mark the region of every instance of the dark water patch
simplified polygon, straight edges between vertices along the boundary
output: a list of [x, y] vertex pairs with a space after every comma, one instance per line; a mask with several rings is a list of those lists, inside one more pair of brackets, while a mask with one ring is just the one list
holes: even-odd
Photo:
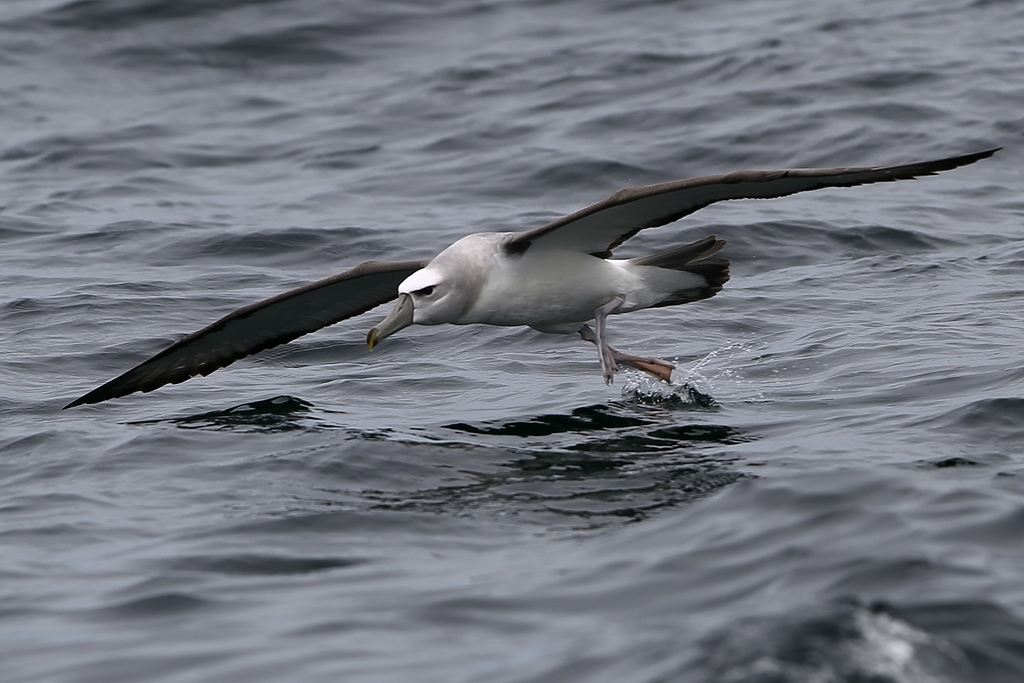
[[562, 87], [564, 82], [576, 80], [561, 74], [543, 82], [542, 87], [551, 91], [551, 97], [529, 105], [522, 109], [524, 116], [538, 116], [542, 118], [569, 110], [576, 111], [587, 111], [604, 100], [604, 96], [600, 92], [572, 89], [577, 90], [573, 98], [566, 98]]
[[661, 511], [687, 505], [743, 478], [743, 473], [724, 469], [715, 462], [697, 463], [671, 459], [663, 461], [647, 458], [576, 456], [569, 454], [540, 454], [506, 463], [503, 472], [478, 476], [476, 484], [451, 485], [399, 494], [379, 492], [370, 496], [378, 508], [395, 511], [478, 517], [484, 515], [513, 516], [556, 527], [568, 523], [574, 527], [599, 528], [608, 524], [647, 519]]
[[518, 459], [506, 464], [506, 468], [513, 469], [522, 474], [534, 474], [539, 473], [550, 474], [568, 478], [585, 478], [591, 476], [617, 472], [636, 464], [636, 459], [628, 457], [609, 456], [605, 457], [593, 456], [580, 457], [569, 454], [553, 453], [548, 454], [542, 453], [526, 458]]
[[342, 271], [345, 264], [354, 266], [359, 259], [388, 253], [388, 243], [376, 230], [358, 227], [326, 228], [316, 229], [296, 226], [287, 228], [265, 229], [242, 233], [217, 230], [212, 234], [207, 230], [197, 235], [193, 231], [166, 245], [159, 252], [165, 263], [181, 262], [194, 263], [208, 261], [282, 266], [293, 265], [308, 265], [311, 261], [336, 263], [334, 272], [324, 273], [325, 277]]
[[431, 17], [418, 7], [392, 3], [362, 7], [344, 7], [320, 0], [283, 3], [279, 0], [233, 1], [207, 3], [183, 2], [181, 6], [148, 0], [124, 0], [111, 3], [84, 0], [6, 25], [13, 29], [57, 29], [70, 32], [104, 32], [109, 38], [94, 44], [102, 49], [102, 61], [130, 71], [148, 71], [172, 75], [170, 71], [203, 69], [224, 70], [249, 75], [251, 71], [310, 69], [351, 66], [363, 60], [370, 51], [380, 51], [387, 46], [386, 36], [411, 19], [422, 21]]
[[196, 145], [172, 152], [168, 157], [175, 165], [185, 168], [208, 169], [228, 167], [235, 168], [248, 165], [267, 164], [294, 156], [294, 151], [287, 145], [251, 145], [234, 148], [226, 148], [222, 146]]
[[893, 252], [905, 254], [912, 253], [921, 253], [955, 245], [953, 241], [923, 234], [912, 230], [873, 225], [851, 227], [830, 233], [828, 237], [837, 244], [848, 250], [847, 254], [858, 255], [883, 254]]
[[992, 265], [997, 273], [1014, 274], [1018, 274], [1024, 271], [1024, 249], [1018, 248], [1018, 245], [1010, 243], [1008, 251], [1006, 246], [1002, 245], [992, 251], [998, 251], [998, 256], [993, 255], [992, 257], [986, 256], [980, 257], [986, 260], [990, 258], [995, 261]]
[[26, 324], [34, 320], [41, 320], [53, 313], [54, 307], [51, 302], [29, 297], [23, 297], [8, 300], [0, 305], [0, 321], [9, 322], [17, 321], [21, 324]]
[[930, 466], [939, 469], [943, 469], [963, 467], [973, 467], [983, 465], [976, 460], [971, 459], [961, 456], [954, 456], [930, 462]]
[[[99, 251], [108, 252], [112, 250], [135, 250], [141, 247], [143, 242], [151, 243], [177, 231], [191, 231], [197, 228], [192, 225], [167, 225], [139, 219], [130, 219], [111, 223], [92, 229], [61, 236], [60, 241], [64, 248], [79, 256], [95, 253]], [[136, 286], [140, 283], [132, 283], [126, 286]]]
[[94, 496], [63, 492], [48, 493], [17, 496], [6, 499], [0, 506], [0, 515], [5, 514], [37, 513], [55, 509], [88, 508], [105, 509], [113, 509], [117, 506], [110, 501]]
[[[855, 115], [867, 118], [873, 118], [883, 123], [906, 122], [916, 122], [933, 119], [940, 118], [942, 113], [938, 108], [919, 103], [890, 102], [882, 104], [875, 103], [862, 105], [843, 104], [842, 109], [843, 115]], [[814, 118], [825, 118], [838, 115], [836, 111], [819, 111], [814, 114]]]
[[941, 74], [933, 71], [906, 69], [881, 69], [868, 71], [841, 79], [834, 83], [833, 87], [848, 87], [853, 91], [859, 89], [879, 91], [887, 91], [932, 83], [942, 79]]
[[72, 157], [77, 152], [101, 145], [137, 143], [145, 141], [164, 140], [172, 136], [176, 130], [172, 126], [147, 123], [130, 125], [117, 128], [104, 128], [102, 132], [52, 135], [35, 138], [4, 149], [0, 156], [0, 160], [9, 161], [20, 161], [28, 159], [44, 157], [60, 160]]
[[303, 557], [291, 557], [251, 553], [222, 556], [208, 555], [189, 556], [177, 558], [167, 564], [168, 568], [181, 571], [211, 573], [229, 575], [271, 576], [278, 575], [300, 575], [356, 566], [366, 563], [368, 560], [357, 558]]
[[[456, 519], [442, 519], [405, 514], [399, 514], [393, 510], [380, 505], [368, 510], [331, 509], [327, 511], [292, 510], [281, 512], [274, 516], [252, 521], [245, 521], [232, 525], [227, 532], [248, 536], [276, 538], [305, 537], [311, 539], [325, 539], [324, 534], [351, 534], [375, 536], [386, 534], [416, 535], [422, 533], [425, 540], [443, 530], [456, 535], [462, 530], [469, 533], [471, 529]], [[486, 545], [489, 541], [470, 534], [463, 539], [456, 537], [453, 543], [465, 543], [468, 547], [477, 544]], [[226, 529], [209, 532], [208, 536], [220, 536]]]
[[60, 227], [40, 220], [22, 216], [0, 215], [0, 241], [10, 241], [44, 235], [54, 234], [60, 232]]
[[[610, 130], [628, 130], [632, 133], [647, 130], [659, 130], [667, 126], [691, 124], [695, 117], [700, 117], [702, 113], [673, 107], [660, 109], [656, 108], [608, 114], [584, 120], [574, 126], [570, 132], [571, 135], [582, 138], [591, 138], [596, 135], [606, 134]], [[651, 177], [647, 173], [642, 177]], [[635, 178], [630, 182], [637, 183]]]
[[937, 425], [960, 432], [966, 431], [989, 440], [1024, 440], [1024, 424], [1020, 418], [1024, 413], [1024, 398], [1016, 397], [1001, 397], [977, 400], [928, 421], [930, 424]]
[[51, 172], [53, 168], [63, 167], [70, 170], [85, 171], [101, 171], [134, 172], [170, 168], [173, 164], [160, 153], [152, 150], [146, 151], [137, 146], [123, 147], [107, 145], [93, 145], [88, 147], [76, 146], [67, 146], [47, 151], [31, 161], [21, 164], [20, 172], [29, 173], [46, 171]]
[[[435, 71], [429, 85], [432, 92], [446, 96], [456, 94], [469, 98], [493, 96], [499, 94], [494, 87], [495, 81], [514, 74], [517, 70], [515, 64], [487, 64], [485, 60], [472, 65], [443, 66]], [[459, 147], [442, 144], [438, 147], [429, 146], [425, 149], [440, 151], [455, 151]], [[495, 131], [512, 130], [518, 127], [518, 122], [509, 127], [505, 121], [494, 128]]]
[[252, 6], [287, 4], [284, 0], [180, 0], [169, 3], [162, 0], [76, 0], [45, 11], [40, 18], [55, 27], [99, 31], [112, 31], [137, 28], [141, 25], [151, 23], [160, 24], [169, 20], [197, 18]]
[[651, 437], [672, 441], [695, 442], [708, 442], [726, 444], [732, 444], [750, 440], [744, 436], [743, 430], [723, 425], [693, 424], [664, 428], [650, 432]]
[[588, 189], [593, 187], [593, 178], [601, 178], [611, 186], [624, 187], [636, 185], [639, 179], [643, 179], [640, 184], [656, 182], [657, 175], [640, 166], [609, 159], [574, 159], [561, 163], [545, 164], [543, 168], [530, 172], [530, 177], [524, 182], [529, 186], [534, 186], [548, 191], [552, 188], [559, 188], [565, 191], [570, 191], [574, 188]]
[[439, 138], [429, 143], [422, 151], [432, 153], [456, 153], [493, 148], [500, 145], [510, 145], [529, 138], [535, 131], [534, 126], [502, 122], [493, 124], [486, 128], [457, 131]]
[[[168, 127], [142, 124], [90, 134], [49, 136], [36, 139], [5, 149], [0, 157], [4, 161], [17, 162], [16, 167], [19, 173], [31, 174], [38, 173], [52, 174], [55, 169], [62, 169], [82, 171], [102, 171], [133, 172], [163, 169], [173, 166], [173, 162], [156, 143], [170, 136], [172, 132]], [[63, 195], [55, 192], [54, 197]]]
[[244, 95], [233, 101], [232, 108], [245, 109], [263, 112], [289, 112], [291, 108], [291, 104], [285, 100], [266, 93], [251, 95]]
[[123, 47], [109, 51], [108, 57], [114, 64], [133, 69], [147, 68], [161, 70], [195, 67], [229, 70], [242, 70], [271, 67], [340, 65], [354, 62], [355, 58], [340, 50], [308, 42], [326, 33], [322, 27], [298, 27], [264, 34], [241, 36], [214, 43], [166, 47], [146, 46]]
[[[729, 84], [736, 89], [741, 83], [754, 79], [776, 76], [792, 69], [794, 65], [791, 59], [774, 49], [761, 50], [752, 48], [746, 51], [726, 50], [716, 50], [706, 55], [701, 61], [698, 68], [693, 71], [693, 76], [700, 80], [706, 79]], [[755, 53], [761, 57], [755, 57]]]
[[[665, 73], [675, 75], [681, 67], [688, 64], [699, 63], [704, 57], [687, 52], [681, 51], [674, 52], [632, 51], [628, 53], [613, 55], [618, 59], [611, 59], [602, 71], [613, 78], [620, 78]], [[652, 107], [650, 111], [656, 115], [657, 109]]]
[[[164, 209], [177, 208], [187, 210], [196, 207], [196, 194], [203, 194], [203, 190], [187, 183], [165, 181], [149, 171], [128, 176], [79, 185], [73, 189], [53, 191], [46, 201], [30, 207], [29, 212], [34, 215], [59, 217], [70, 211], [90, 211], [89, 207], [97, 202], [134, 200], [145, 202], [159, 202]], [[78, 229], [77, 225], [71, 226], [71, 230]]]
[[315, 149], [307, 151], [302, 154], [304, 168], [336, 170], [358, 168], [366, 163], [365, 157], [381, 151], [382, 147], [378, 144], [353, 145], [342, 142], [340, 147], [332, 149], [330, 145], [321, 140]]
[[833, 593], [843, 595], [875, 595], [889, 591], [897, 591], [902, 585], [913, 584], [938, 586], [964, 584], [981, 576], [979, 570], [925, 557], [897, 555], [888, 557], [865, 558], [849, 563], [844, 569], [842, 577], [834, 582], [829, 588]]
[[600, 404], [573, 409], [569, 414], [544, 415], [526, 419], [495, 423], [486, 423], [475, 425], [467, 423], [455, 423], [444, 425], [444, 428], [468, 433], [495, 436], [534, 437], [568, 433], [591, 432], [652, 424], [647, 420], [643, 419], [610, 405]]
[[648, 482], [630, 482], [635, 485], [625, 490], [614, 486], [600, 490], [589, 489], [575, 492], [571, 496], [564, 493], [556, 497], [547, 497], [543, 502], [543, 509], [566, 517], [587, 520], [592, 527], [613, 520], [622, 520], [636, 522], [649, 519], [662, 512], [691, 504], [716, 491], [735, 483], [744, 477], [742, 473], [722, 471], [709, 472], [699, 468], [682, 467], [663, 470], [657, 475], [652, 475]]
[[662, 424], [667, 420], [674, 421], [676, 412], [712, 411], [719, 406], [714, 398], [690, 384], [667, 385], [642, 379], [631, 382], [622, 390], [624, 400], [575, 408], [567, 414], [550, 414], [498, 422], [468, 423], [455, 423], [444, 425], [445, 428], [475, 434], [498, 436], [530, 437], [597, 432]]
[[858, 257], [891, 254], [921, 254], [956, 245], [952, 240], [926, 235], [917, 231], [876, 225], [844, 226], [840, 228], [830, 222], [795, 220], [791, 221], [761, 221], [744, 225], [713, 225], [705, 229], [729, 240], [728, 256], [734, 264], [742, 264], [745, 273], [758, 273], [776, 269], [830, 262], [840, 257]]
[[233, 38], [218, 44], [197, 47], [192, 51], [207, 66], [249, 67], [255, 65], [341, 65], [355, 60], [337, 47], [336, 41], [346, 32], [339, 32], [337, 27], [330, 25], [313, 25], [290, 27], [278, 30], [254, 33]]
[[[511, 437], [532, 442], [539, 437], [569, 437], [547, 442], [552, 453], [581, 452], [596, 454], [653, 454], [665, 452], [703, 450], [711, 446], [726, 446], [753, 440], [757, 437], [735, 427], [703, 422], [680, 424], [679, 413], [712, 410], [717, 406], [710, 397], [686, 385], [664, 394], [636, 390], [651, 399], [643, 402], [631, 398], [625, 402], [593, 405], [577, 408], [566, 414], [549, 414], [507, 421], [446, 424], [444, 428], [464, 433], [490, 437]], [[687, 389], [701, 399], [693, 402], [686, 401]], [[522, 447], [512, 442], [506, 442], [515, 447]]]
[[[610, 440], [599, 440], [590, 448], [560, 448], [540, 442], [528, 448], [528, 455], [507, 459], [523, 447], [508, 452], [500, 446], [490, 447], [473, 446], [474, 460], [481, 460], [482, 453], [492, 453], [487, 459], [493, 466], [462, 465], [463, 475], [460, 481], [450, 477], [441, 485], [409, 491], [362, 491], [363, 495], [383, 509], [415, 513], [467, 516], [513, 515], [542, 524], [583, 526], [587, 528], [598, 528], [606, 524], [647, 518], [660, 511], [689, 504], [744, 477], [743, 473], [730, 469], [732, 458], [719, 452], [697, 451], [678, 441], [672, 442], [674, 448], [660, 442], [656, 450], [641, 439], [625, 434], [616, 445], [609, 445]], [[458, 443], [450, 443], [448, 448], [459, 449]]]
[[178, 592], [166, 592], [132, 599], [112, 605], [92, 610], [91, 615], [99, 617], [107, 617], [117, 619], [140, 619], [165, 617], [186, 614], [190, 614], [214, 607], [215, 602], [191, 594]]
[[241, 432], [264, 432], [268, 433], [310, 430], [325, 428], [311, 413], [312, 403], [292, 396], [283, 395], [272, 398], [241, 404], [227, 409], [211, 411], [179, 418], [137, 421], [128, 423], [134, 425], [170, 424], [186, 429], [208, 429]]
[[985, 515], [981, 519], [974, 519], [959, 524], [943, 532], [943, 536], [955, 539], [969, 540], [978, 544], [985, 544], [990, 547], [1008, 551], [1021, 552], [1024, 548], [1024, 507]]
[[415, 610], [415, 617], [428, 624], [440, 626], [468, 626], [497, 629], [501, 633], [511, 636], [524, 634], [530, 630], [528, 623], [518, 623], [514, 615], [520, 610], [520, 606], [514, 600], [492, 598], [476, 597], [474, 598], [453, 598], [436, 601]]
[[[350, 42], [380, 31], [405, 18], [421, 19], [432, 15], [413, 3], [387, 3], [382, 6], [341, 6], [330, 0], [182, 0], [171, 3], [160, 0], [74, 0], [30, 16], [8, 25], [20, 28], [43, 26], [75, 31], [117, 32], [128, 33], [146, 30], [166, 31], [168, 35], [181, 39], [192, 33], [201, 33], [213, 26], [226, 33], [252, 27], [290, 21], [298, 26], [266, 32], [268, 36], [290, 37], [297, 42], [313, 43], [320, 39], [325, 43]], [[458, 4], [449, 3], [445, 8], [448, 18], [460, 13]], [[280, 41], [275, 40], [268, 55], [273, 58]], [[476, 10], [472, 4], [467, 7], [469, 14]]]
[[830, 18], [814, 26], [814, 31], [847, 33], [853, 29], [869, 28], [876, 25], [881, 20], [877, 17], [873, 16], [864, 16], [859, 14], [855, 16], [849, 16], [838, 18]]
[[614, 437], [593, 439], [568, 446], [571, 451], [594, 453], [653, 453], [686, 450], [711, 445], [730, 445], [750, 441], [755, 438], [741, 430], [724, 425], [704, 424], [689, 424], [657, 429], [644, 433], [633, 432], [618, 435]]

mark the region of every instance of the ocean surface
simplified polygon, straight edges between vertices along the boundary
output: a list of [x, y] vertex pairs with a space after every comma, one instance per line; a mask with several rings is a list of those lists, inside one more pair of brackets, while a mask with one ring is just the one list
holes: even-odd
[[[1020, 683], [1024, 674], [1024, 3], [1007, 0], [677, 0], [382, 0], [3, 0], [0, 15], [0, 682], [737, 683]], [[678, 362], [672, 386], [624, 373], [606, 387], [591, 344], [523, 329], [449, 326], [408, 328], [369, 353], [363, 339], [384, 308], [173, 387], [62, 412], [61, 406], [232, 310], [372, 259], [425, 259], [469, 231], [530, 229], [628, 187], [742, 169], [894, 164], [973, 152], [1003, 145], [991, 160], [920, 180], [717, 205], [630, 241], [616, 253], [634, 257], [714, 234], [727, 238], [733, 278], [715, 299], [612, 318], [609, 332], [617, 347]]]

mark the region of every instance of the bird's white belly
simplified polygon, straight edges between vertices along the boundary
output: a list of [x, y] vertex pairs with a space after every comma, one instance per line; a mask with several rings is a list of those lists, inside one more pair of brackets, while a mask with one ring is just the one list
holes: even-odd
[[581, 323], [593, 318], [595, 310], [619, 294], [627, 294], [643, 284], [641, 279], [612, 262], [575, 251], [553, 251], [531, 250], [520, 256], [513, 256], [499, 259], [473, 305], [455, 320], [456, 324], [528, 325], [538, 327], [549, 327], [567, 323]]

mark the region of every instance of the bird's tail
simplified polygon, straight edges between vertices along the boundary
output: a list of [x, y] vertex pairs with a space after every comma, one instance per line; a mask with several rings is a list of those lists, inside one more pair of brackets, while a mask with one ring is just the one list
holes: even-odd
[[726, 240], [711, 235], [696, 242], [651, 255], [629, 260], [630, 266], [645, 266], [695, 274], [705, 281], [673, 292], [665, 298], [649, 307], [658, 307], [682, 304], [709, 298], [718, 293], [730, 278], [729, 271], [730, 263], [728, 259], [712, 256], [726, 245]]

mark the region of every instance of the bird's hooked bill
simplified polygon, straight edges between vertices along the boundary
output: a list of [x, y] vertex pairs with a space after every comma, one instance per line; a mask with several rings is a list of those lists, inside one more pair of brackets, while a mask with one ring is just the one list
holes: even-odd
[[369, 331], [367, 338], [367, 346], [371, 350], [383, 339], [413, 324], [414, 308], [412, 297], [408, 294], [402, 292], [399, 296], [394, 308], [388, 316], [376, 326]]

